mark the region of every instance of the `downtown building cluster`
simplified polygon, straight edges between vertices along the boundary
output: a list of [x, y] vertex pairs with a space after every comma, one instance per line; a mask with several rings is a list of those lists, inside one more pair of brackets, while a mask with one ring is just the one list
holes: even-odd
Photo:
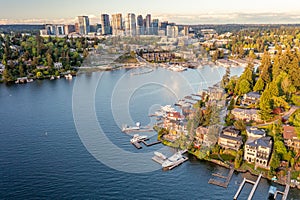
[[145, 18], [141, 15], [136, 16], [134, 13], [129, 13], [124, 16], [120, 13], [116, 14], [112, 14], [111, 16], [107, 14], [101, 14], [100, 23], [93, 25], [90, 24], [90, 20], [88, 16], [78, 16], [77, 21], [74, 25], [54, 24], [46, 24], [44, 29], [40, 31], [40, 35], [45, 36], [62, 36], [70, 34], [76, 34], [84, 36], [91, 35], [89, 36], [100, 35], [130, 36], [151, 35], [167, 36], [174, 38], [178, 37], [180, 35], [189, 35], [189, 28], [185, 26], [179, 30], [179, 27], [174, 23], [170, 23], [167, 21], [160, 22], [158, 19], [152, 19], [151, 14], [147, 14]]

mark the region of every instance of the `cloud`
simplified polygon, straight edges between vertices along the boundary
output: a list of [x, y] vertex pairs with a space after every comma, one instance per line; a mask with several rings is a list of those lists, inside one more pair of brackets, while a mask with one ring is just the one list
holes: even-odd
[[217, 24], [240, 23], [259, 24], [270, 23], [274, 24], [283, 23], [300, 23], [300, 16], [295, 13], [242, 13], [237, 12], [233, 13], [207, 13], [187, 15], [173, 14], [157, 14], [158, 18], [163, 21], [168, 21], [175, 22], [178, 24]]
[[[157, 18], [161, 21], [165, 21], [174, 22], [178, 24], [228, 24], [232, 23], [241, 24], [245, 23], [252, 24], [270, 24], [300, 23], [300, 16], [296, 13], [273, 12], [257, 13], [252, 12], [252, 13], [237, 12], [231, 13], [217, 13], [207, 12], [209, 13], [191, 14], [166, 14], [162, 13], [152, 14], [152, 18]], [[73, 18], [45, 19], [0, 19], [0, 24], [44, 24], [48, 23], [69, 24], [74, 24], [77, 20], [77, 16]], [[88, 15], [90, 19], [90, 23], [93, 24], [100, 23], [100, 17], [95, 15]]]

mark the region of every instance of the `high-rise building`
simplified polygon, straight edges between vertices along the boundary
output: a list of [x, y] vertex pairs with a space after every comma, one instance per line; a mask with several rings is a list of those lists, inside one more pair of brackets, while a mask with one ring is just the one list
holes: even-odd
[[75, 23], [75, 32], [78, 33], [80, 32], [79, 23]]
[[73, 25], [64, 25], [64, 30], [66, 35], [71, 34], [69, 33], [75, 32], [75, 26]]
[[136, 34], [136, 19], [135, 14], [131, 13], [128, 13], [126, 17], [125, 24], [125, 34], [129, 36], [135, 36]]
[[47, 24], [46, 23], [45, 28], [47, 32], [47, 35], [54, 35], [58, 36], [61, 35], [65, 35], [64, 29], [64, 25], [60, 24]]
[[121, 35], [123, 31], [123, 27], [122, 14], [118, 13], [119, 14], [113, 14], [112, 16], [112, 20], [111, 24], [112, 28], [112, 34], [115, 35]]
[[88, 16], [78, 16], [79, 28], [79, 33], [83, 35], [87, 35], [90, 31], [90, 25]]
[[167, 38], [168, 37], [174, 38], [178, 37], [179, 29], [178, 31], [178, 26], [168, 25], [166, 31]]
[[137, 20], [137, 35], [144, 35], [145, 30], [144, 27], [144, 20], [142, 16], [143, 15], [138, 15]]
[[184, 36], [188, 36], [189, 34], [189, 27], [188, 26], [184, 26], [183, 33]]
[[145, 27], [146, 31], [145, 29], [147, 35], [151, 35], [152, 34], [151, 21], [151, 15], [149, 14], [148, 13], [145, 19]]
[[111, 29], [110, 25], [109, 16], [108, 14], [102, 14], [101, 17], [101, 23], [102, 31], [102, 35], [106, 35], [111, 34]]
[[159, 25], [159, 30], [164, 30], [165, 32], [168, 24], [168, 21], [163, 21], [165, 22], [160, 22]]
[[152, 31], [152, 35], [158, 35], [159, 25], [159, 20], [157, 19], [153, 19], [151, 25]]

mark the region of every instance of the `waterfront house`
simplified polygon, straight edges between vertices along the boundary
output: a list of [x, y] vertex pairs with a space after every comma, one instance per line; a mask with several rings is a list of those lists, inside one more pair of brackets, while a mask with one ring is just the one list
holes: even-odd
[[264, 130], [260, 129], [259, 129], [256, 127], [246, 127], [246, 131], [248, 138], [254, 138], [252, 139], [264, 137], [266, 136], [266, 132]]
[[284, 126], [283, 127], [283, 136], [285, 145], [292, 149], [293, 149], [298, 152], [300, 151], [300, 139], [297, 134], [296, 129], [295, 127], [286, 125]]
[[210, 146], [208, 140], [207, 136], [208, 136], [209, 129], [205, 127], [199, 126], [196, 130], [196, 132], [194, 140], [195, 147], [201, 147], [202, 145], [206, 146]]
[[242, 144], [243, 144], [242, 140], [242, 136], [240, 136], [240, 131], [234, 128], [234, 126], [231, 126], [224, 128], [222, 132], [220, 134], [218, 140], [218, 145], [226, 149], [239, 150]]
[[170, 112], [168, 113], [167, 114], [167, 118], [171, 120], [178, 121], [180, 121], [184, 119], [184, 117], [178, 112]]
[[254, 105], [258, 103], [261, 96], [258, 92], [250, 92], [244, 95], [242, 100], [242, 104], [249, 106], [250, 105]]
[[172, 141], [176, 140], [179, 136], [179, 133], [183, 133], [185, 134], [187, 133], [186, 126], [186, 122], [184, 121], [184, 117], [178, 112], [167, 112], [167, 114], [163, 122], [163, 128], [167, 129], [169, 132], [170, 133], [164, 136], [166, 140]]
[[254, 109], [248, 109], [234, 108], [231, 112], [236, 120], [237, 119], [248, 121], [260, 121], [259, 113], [257, 112], [260, 110]]
[[256, 167], [261, 167], [268, 168], [268, 164], [271, 156], [272, 150], [272, 142], [271, 137], [260, 137], [262, 138], [254, 139], [248, 139], [245, 146], [244, 153], [244, 160], [245, 160], [250, 163], [254, 163]]

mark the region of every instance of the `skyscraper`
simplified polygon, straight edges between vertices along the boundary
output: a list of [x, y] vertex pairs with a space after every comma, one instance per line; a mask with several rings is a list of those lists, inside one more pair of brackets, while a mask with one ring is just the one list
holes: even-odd
[[159, 20], [157, 19], [153, 19], [151, 25], [152, 31], [152, 35], [158, 35], [159, 24]]
[[79, 33], [83, 35], [87, 35], [90, 31], [90, 25], [88, 16], [78, 16], [79, 28]]
[[131, 13], [128, 13], [126, 17], [125, 24], [125, 34], [129, 36], [135, 36], [136, 34], [136, 19], [135, 14]]
[[137, 35], [144, 35], [144, 30], [145, 32], [144, 25], [144, 21], [142, 15], [138, 15], [137, 20]]
[[148, 13], [145, 19], [145, 25], [146, 33], [147, 35], [151, 35], [152, 34], [151, 25], [151, 15], [149, 14]]
[[123, 31], [123, 25], [122, 18], [122, 14], [118, 13], [119, 14], [113, 14], [112, 16], [112, 20], [111, 24], [112, 28], [112, 34], [115, 35], [121, 35], [121, 34]]
[[178, 26], [168, 25], [166, 31], [167, 29], [167, 34], [165, 34], [169, 37], [174, 38], [178, 37], [178, 31], [179, 33]]
[[102, 35], [106, 35], [111, 33], [111, 29], [110, 25], [109, 16], [108, 14], [102, 14], [101, 17]]

